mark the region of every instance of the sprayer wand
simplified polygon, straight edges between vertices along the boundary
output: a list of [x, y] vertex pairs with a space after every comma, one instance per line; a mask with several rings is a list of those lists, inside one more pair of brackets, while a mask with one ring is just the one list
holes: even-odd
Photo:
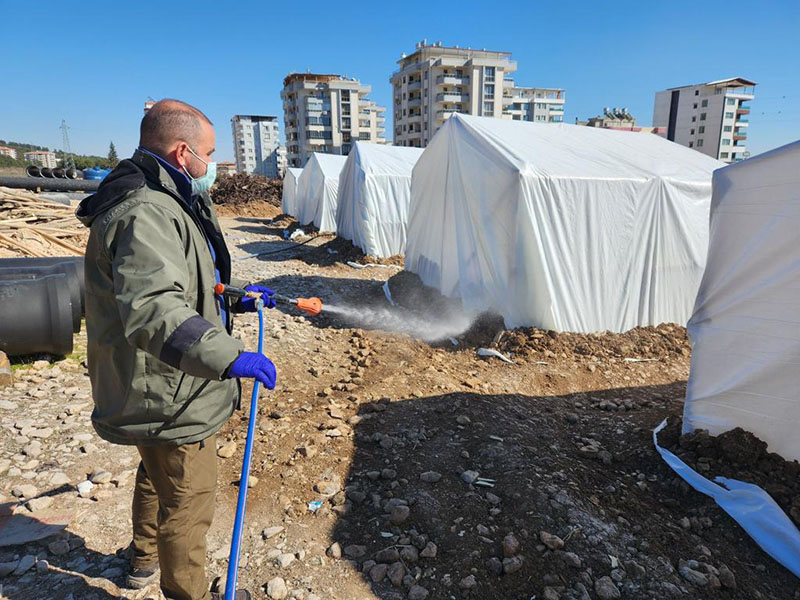
[[[309, 298], [291, 298], [277, 293], [271, 296], [275, 301], [284, 304], [290, 304], [312, 316], [319, 315], [323, 308], [321, 300], [315, 297]], [[234, 298], [248, 297], [261, 298], [261, 294], [257, 292], [250, 292], [244, 289], [230, 285], [220, 283], [215, 286], [214, 290], [216, 294], [228, 296]]]

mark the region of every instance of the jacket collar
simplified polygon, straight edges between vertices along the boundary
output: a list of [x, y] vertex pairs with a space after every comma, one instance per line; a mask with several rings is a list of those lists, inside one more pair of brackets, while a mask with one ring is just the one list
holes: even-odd
[[134, 153], [131, 160], [141, 168], [147, 179], [153, 183], [157, 183], [182, 199], [190, 206], [193, 201], [191, 190], [191, 181], [186, 175], [174, 167], [161, 157], [143, 147], [139, 147]]

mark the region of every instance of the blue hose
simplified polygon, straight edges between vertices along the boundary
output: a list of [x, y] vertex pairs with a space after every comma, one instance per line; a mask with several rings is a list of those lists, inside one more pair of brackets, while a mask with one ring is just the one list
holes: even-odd
[[[236, 591], [238, 569], [247, 495], [249, 474], [252, 455], [252, 447], [257, 417], [257, 408], [260, 382], [255, 378], [252, 393], [246, 441], [239, 487], [239, 491], [230, 552], [225, 591], [225, 600], [234, 600]], [[259, 322], [258, 352], [263, 354], [264, 323], [263, 314], [263, 302], [257, 298], [256, 303]]]

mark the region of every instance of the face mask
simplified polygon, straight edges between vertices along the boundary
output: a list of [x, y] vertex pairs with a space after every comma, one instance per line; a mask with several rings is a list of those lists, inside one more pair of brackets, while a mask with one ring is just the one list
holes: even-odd
[[202, 176], [198, 178], [193, 178], [184, 166], [184, 171], [191, 180], [191, 190], [193, 196], [201, 194], [210, 190], [216, 178], [216, 162], [207, 162], [200, 158], [192, 149], [187, 147], [190, 152], [199, 160], [207, 166], [206, 173]]

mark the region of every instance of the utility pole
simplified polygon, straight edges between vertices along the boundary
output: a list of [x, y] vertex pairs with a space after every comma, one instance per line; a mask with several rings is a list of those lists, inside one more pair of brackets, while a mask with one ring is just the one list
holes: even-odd
[[62, 167], [63, 169], [72, 168], [76, 168], [75, 162], [72, 153], [68, 133], [68, 127], [65, 120], [62, 119], [62, 123], [60, 127], [62, 131], [62, 140], [64, 156]]

